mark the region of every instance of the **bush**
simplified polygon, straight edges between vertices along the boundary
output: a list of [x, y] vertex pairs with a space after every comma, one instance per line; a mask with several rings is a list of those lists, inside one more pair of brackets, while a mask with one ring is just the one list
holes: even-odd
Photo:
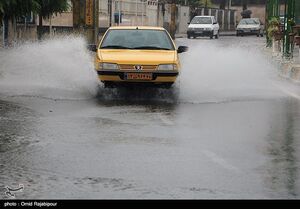
[[273, 17], [269, 20], [268, 25], [267, 34], [270, 39], [274, 36], [275, 33], [279, 31], [280, 21], [278, 17]]
[[245, 10], [241, 12], [241, 14], [242, 18], [251, 18], [252, 11], [250, 10]]

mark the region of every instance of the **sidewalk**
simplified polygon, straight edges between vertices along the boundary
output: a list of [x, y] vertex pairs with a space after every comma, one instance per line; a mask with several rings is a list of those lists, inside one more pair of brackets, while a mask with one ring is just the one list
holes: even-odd
[[[220, 31], [219, 35], [222, 36], [236, 36], [236, 31]], [[178, 33], [180, 34], [175, 34], [175, 38], [186, 38], [187, 36], [187, 34], [185, 33]]]
[[299, 46], [295, 46], [294, 51], [293, 57], [289, 59], [284, 58], [280, 52], [276, 51], [274, 53], [273, 48], [266, 48], [266, 51], [269, 56], [271, 56], [272, 60], [276, 62], [276, 63], [279, 67], [279, 75], [282, 77], [292, 81], [292, 82], [299, 83], [300, 83], [300, 55]]

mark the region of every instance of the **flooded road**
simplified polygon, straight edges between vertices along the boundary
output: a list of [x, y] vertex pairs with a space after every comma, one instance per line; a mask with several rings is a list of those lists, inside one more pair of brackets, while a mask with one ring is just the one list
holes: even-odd
[[125, 89], [105, 89], [98, 87], [90, 56], [84, 49], [84, 43], [81, 38], [54, 40], [39, 44], [31, 44], [5, 52], [0, 50], [0, 198], [8, 198], [5, 194], [6, 186], [16, 188], [20, 184], [24, 185], [24, 191], [16, 193], [17, 198], [52, 199], [157, 199], [202, 199], [206, 198], [219, 199], [236, 198], [249, 199], [282, 199], [300, 197], [299, 165], [300, 161], [299, 147], [300, 137], [300, 85], [278, 78], [276, 66], [264, 55], [264, 38], [250, 37], [220, 37], [220, 40], [198, 39], [177, 39], [177, 45], [189, 45], [190, 51], [181, 55], [182, 69], [180, 79], [172, 90], [135, 89], [129, 91]]

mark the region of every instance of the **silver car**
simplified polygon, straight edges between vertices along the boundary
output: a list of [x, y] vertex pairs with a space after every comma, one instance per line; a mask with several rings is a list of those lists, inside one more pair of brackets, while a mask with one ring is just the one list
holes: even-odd
[[259, 36], [263, 37], [264, 30], [263, 25], [259, 19], [260, 18], [244, 18], [243, 20], [242, 18], [238, 25], [236, 29], [236, 34], [237, 36], [250, 35], [257, 35], [258, 38]]

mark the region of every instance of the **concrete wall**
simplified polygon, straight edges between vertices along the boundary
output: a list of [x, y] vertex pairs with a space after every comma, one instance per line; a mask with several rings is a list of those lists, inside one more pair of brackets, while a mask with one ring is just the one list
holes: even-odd
[[[259, 18], [262, 23], [265, 24], [265, 17], [266, 19], [265, 13], [266, 15], [265, 10], [265, 6], [263, 5], [250, 5], [249, 4], [248, 9], [252, 11], [252, 13], [251, 17], [255, 18]], [[237, 11], [236, 14], [236, 26], [242, 18], [241, 14], [242, 10], [243, 12], [242, 7], [231, 7], [231, 9], [233, 9]]]
[[[266, 10], [265, 5], [250, 5], [249, 4], [248, 9], [252, 11], [252, 13], [251, 17], [255, 18], [259, 18], [261, 22], [265, 25], [266, 14]], [[241, 13], [242, 11], [242, 7], [238, 6], [234, 7], [235, 6], [231, 7], [231, 8], [237, 11], [237, 15], [236, 24], [242, 19]], [[281, 5], [280, 8], [280, 14], [284, 14], [284, 5]]]
[[220, 30], [223, 31], [228, 31], [235, 30], [236, 26], [237, 11], [233, 9], [227, 10], [229, 9], [222, 10], [224, 9], [212, 8], [208, 8], [200, 7], [195, 10], [191, 17], [193, 17], [197, 15], [205, 15], [214, 16], [217, 20], [220, 26]]
[[[53, 15], [52, 18], [52, 25], [59, 26], [73, 26], [73, 15], [71, 11], [70, 12], [66, 12], [56, 15], [58, 16]], [[43, 20], [43, 25], [49, 25], [49, 21], [50, 20], [47, 19]], [[38, 17], [36, 20], [36, 21], [38, 25]]]
[[[8, 32], [8, 44], [11, 45], [17, 44], [24, 41], [33, 41], [37, 40], [37, 28], [36, 24], [27, 24], [26, 26], [23, 24], [17, 24], [14, 26], [11, 21], [9, 21]], [[1, 27], [0, 30], [0, 47], [3, 47], [3, 27]]]
[[177, 25], [177, 30], [176, 32], [181, 34], [182, 33], [186, 33], [187, 31], [188, 26], [188, 22], [190, 22], [190, 8], [187, 6], [178, 6], [178, 17], [176, 27]]
[[[134, 25], [157, 26], [166, 26], [167, 30], [171, 17], [171, 8], [169, 4], [165, 4], [165, 16], [163, 16], [162, 5], [158, 5], [158, 0], [149, 0], [144, 2], [133, 0], [112, 0], [112, 13], [111, 22], [112, 26], [118, 25], [114, 20], [114, 14], [119, 12], [119, 7], [122, 14], [122, 22], [120, 25]], [[187, 22], [189, 22], [190, 17], [189, 13], [189, 7], [183, 6], [178, 5], [177, 15], [176, 20], [176, 25], [177, 33], [185, 33], [188, 27]], [[105, 28], [109, 27], [110, 23], [109, 13], [108, 0], [99, 0], [99, 28]], [[70, 27], [73, 23], [72, 16], [72, 11], [69, 11], [52, 17], [52, 26], [66, 26]], [[49, 20], [43, 20], [43, 26], [49, 26]]]
[[[165, 6], [165, 15], [163, 15], [162, 9], [162, 5], [159, 5], [157, 0], [149, 0], [144, 2], [133, 0], [121, 0], [122, 21], [121, 25], [135, 25], [158, 26], [163, 27], [164, 25], [166, 29], [169, 29], [169, 25], [171, 17], [171, 5], [167, 4]], [[38, 17], [35, 17], [36, 24], [27, 25], [27, 27], [19, 23], [15, 29], [11, 28], [10, 27], [9, 42], [13, 42], [13, 40], [35, 40], [37, 37], [37, 32]], [[60, 14], [52, 16], [51, 21], [54, 32], [57, 28], [57, 32], [62, 31], [70, 32], [70, 29], [73, 25], [73, 18], [72, 10]], [[186, 33], [190, 16], [189, 7], [185, 6], [181, 6], [177, 5], [176, 28], [176, 33]], [[103, 29], [109, 27], [109, 15], [108, 0], [99, 0], [99, 27]], [[118, 0], [112, 0], [112, 25], [119, 25], [114, 22], [114, 18], [113, 14], [119, 11], [119, 5]], [[50, 23], [49, 19], [43, 20], [43, 26], [47, 34], [47, 27]], [[2, 43], [2, 34], [1, 32], [1, 45]]]

